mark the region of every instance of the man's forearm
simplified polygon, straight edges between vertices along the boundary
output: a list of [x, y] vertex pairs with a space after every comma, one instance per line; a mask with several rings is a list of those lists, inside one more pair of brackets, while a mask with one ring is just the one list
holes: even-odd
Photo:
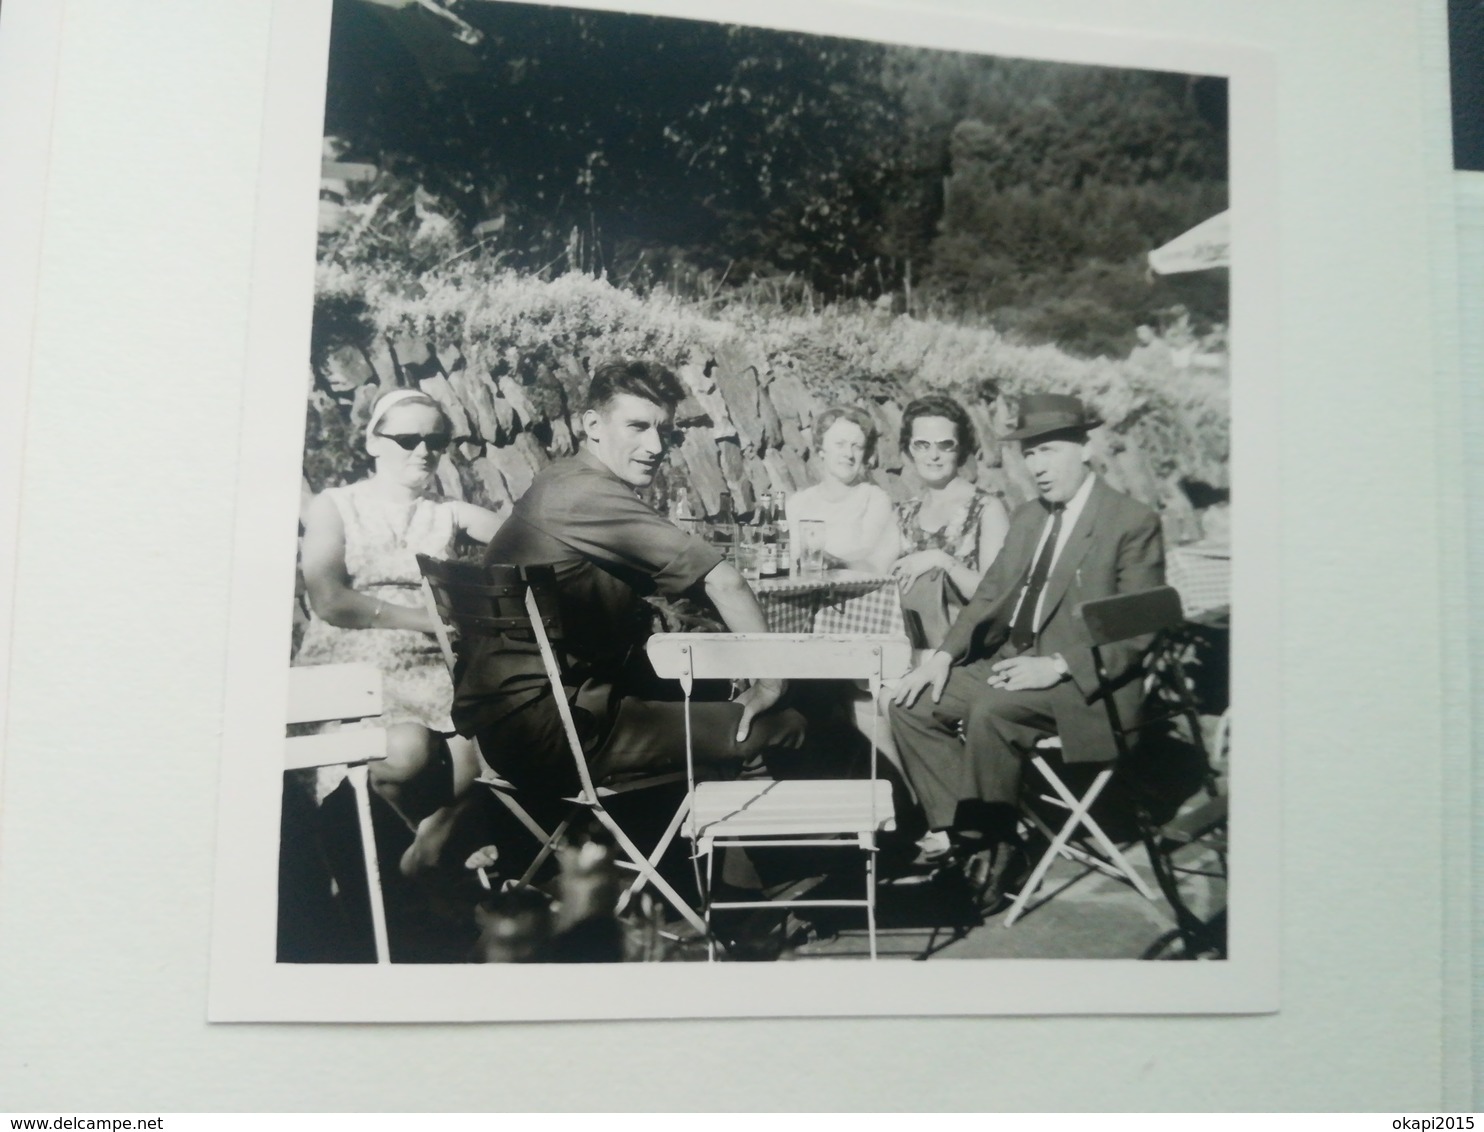
[[733, 567], [726, 563], [721, 563], [706, 576], [704, 584], [707, 595], [730, 631], [741, 633], [760, 633], [768, 631], [766, 619], [753, 592]]

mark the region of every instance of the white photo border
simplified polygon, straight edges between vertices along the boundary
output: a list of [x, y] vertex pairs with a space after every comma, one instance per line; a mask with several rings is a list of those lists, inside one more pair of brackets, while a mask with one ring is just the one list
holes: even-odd
[[1224, 76], [1229, 80], [1232, 225], [1232, 479], [1242, 487], [1233, 509], [1235, 627], [1231, 701], [1241, 712], [1229, 789], [1234, 800], [1229, 959], [1209, 963], [994, 959], [928, 963], [803, 962], [778, 964], [540, 965], [282, 964], [275, 962], [277, 855], [283, 729], [304, 424], [304, 386], [312, 309], [317, 207], [331, 0], [279, 0], [274, 6], [249, 319], [229, 622], [209, 1020], [398, 1022], [780, 1016], [1267, 1013], [1279, 1008], [1280, 640], [1279, 463], [1273, 439], [1279, 435], [1277, 154], [1274, 68], [1261, 51], [1233, 46], [992, 22], [956, 14], [872, 9], [807, 0], [587, 3], [583, 7], [729, 22], [950, 50]]
[[[0, 388], [0, 496], [0, 736], [7, 734], [12, 636], [33, 341], [40, 286], [40, 268], [52, 139], [53, 115], [63, 20], [62, 6], [33, 0], [11, 0], [0, 17], [0, 133], [0, 149], [6, 168], [6, 205], [0, 212], [0, 261], [6, 285], [4, 302], [0, 302], [0, 337], [10, 361]], [[0, 767], [3, 771], [5, 744], [0, 743]]]

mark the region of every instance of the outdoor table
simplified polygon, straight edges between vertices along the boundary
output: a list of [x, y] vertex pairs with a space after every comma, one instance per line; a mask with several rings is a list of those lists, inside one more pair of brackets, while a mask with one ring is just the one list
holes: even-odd
[[1186, 622], [1172, 634], [1178, 642], [1186, 672], [1194, 677], [1191, 689], [1209, 712], [1220, 715], [1226, 711], [1228, 704], [1230, 649], [1231, 567], [1230, 544], [1223, 542], [1200, 542], [1170, 548], [1167, 554], [1167, 582], [1179, 592]]
[[898, 589], [894, 577], [847, 570], [830, 570], [819, 575], [766, 579], [751, 583], [772, 632], [790, 633], [907, 635]]
[[1171, 548], [1167, 555], [1167, 582], [1179, 592], [1187, 620], [1200, 623], [1224, 620], [1230, 610], [1231, 568], [1231, 547], [1224, 543], [1193, 543]]

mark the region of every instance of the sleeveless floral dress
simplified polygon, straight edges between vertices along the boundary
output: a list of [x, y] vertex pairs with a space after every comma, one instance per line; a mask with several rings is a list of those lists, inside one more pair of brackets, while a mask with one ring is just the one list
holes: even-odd
[[[923, 500], [917, 497], [900, 505], [897, 515], [904, 555], [930, 549], [942, 550], [972, 570], [979, 570], [979, 540], [984, 509], [993, 496], [977, 487], [962, 512], [954, 517], [939, 531], [924, 531], [917, 523]], [[908, 634], [916, 648], [936, 648], [940, 647], [957, 612], [968, 598], [960, 592], [944, 570], [935, 569], [917, 577], [901, 596], [903, 611], [908, 623]]]
[[[345, 532], [347, 570], [353, 590], [391, 605], [421, 607], [421, 577], [415, 556], [419, 552], [446, 559], [453, 554], [457, 530], [453, 508], [446, 501], [424, 497], [405, 505], [381, 497], [367, 480], [325, 491], [341, 516]], [[364, 662], [376, 665], [383, 673], [384, 723], [416, 722], [436, 731], [451, 732], [452, 683], [434, 635], [399, 629], [341, 628], [328, 623], [311, 613], [294, 665]]]
[[963, 512], [956, 521], [952, 520], [940, 530], [929, 532], [923, 530], [917, 523], [923, 500], [914, 498], [900, 505], [898, 512], [898, 522], [901, 535], [904, 555], [928, 549], [941, 549], [970, 569], [980, 570], [979, 553], [980, 528], [985, 506], [992, 496], [984, 490], [976, 488]]

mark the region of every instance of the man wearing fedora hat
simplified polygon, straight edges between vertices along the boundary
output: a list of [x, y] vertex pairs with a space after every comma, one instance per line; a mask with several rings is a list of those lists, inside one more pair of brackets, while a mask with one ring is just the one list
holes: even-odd
[[[906, 775], [925, 810], [930, 832], [920, 844], [925, 859], [958, 857], [986, 915], [1000, 910], [1023, 878], [1028, 863], [1017, 833], [1022, 762], [1045, 735], [1059, 735], [1066, 763], [1100, 763], [1116, 757], [1089, 645], [1074, 612], [1078, 603], [1164, 584], [1161, 526], [1155, 511], [1106, 485], [1090, 468], [1089, 431], [1101, 424], [1075, 396], [1032, 393], [1021, 400], [1017, 427], [1003, 439], [1017, 441], [1039, 496], [1015, 510], [1003, 548], [942, 643], [901, 681], [889, 712]], [[1123, 719], [1137, 718], [1142, 692], [1135, 675], [1147, 642], [1132, 641], [1102, 649], [1104, 667], [1118, 688], [1114, 700]]]

